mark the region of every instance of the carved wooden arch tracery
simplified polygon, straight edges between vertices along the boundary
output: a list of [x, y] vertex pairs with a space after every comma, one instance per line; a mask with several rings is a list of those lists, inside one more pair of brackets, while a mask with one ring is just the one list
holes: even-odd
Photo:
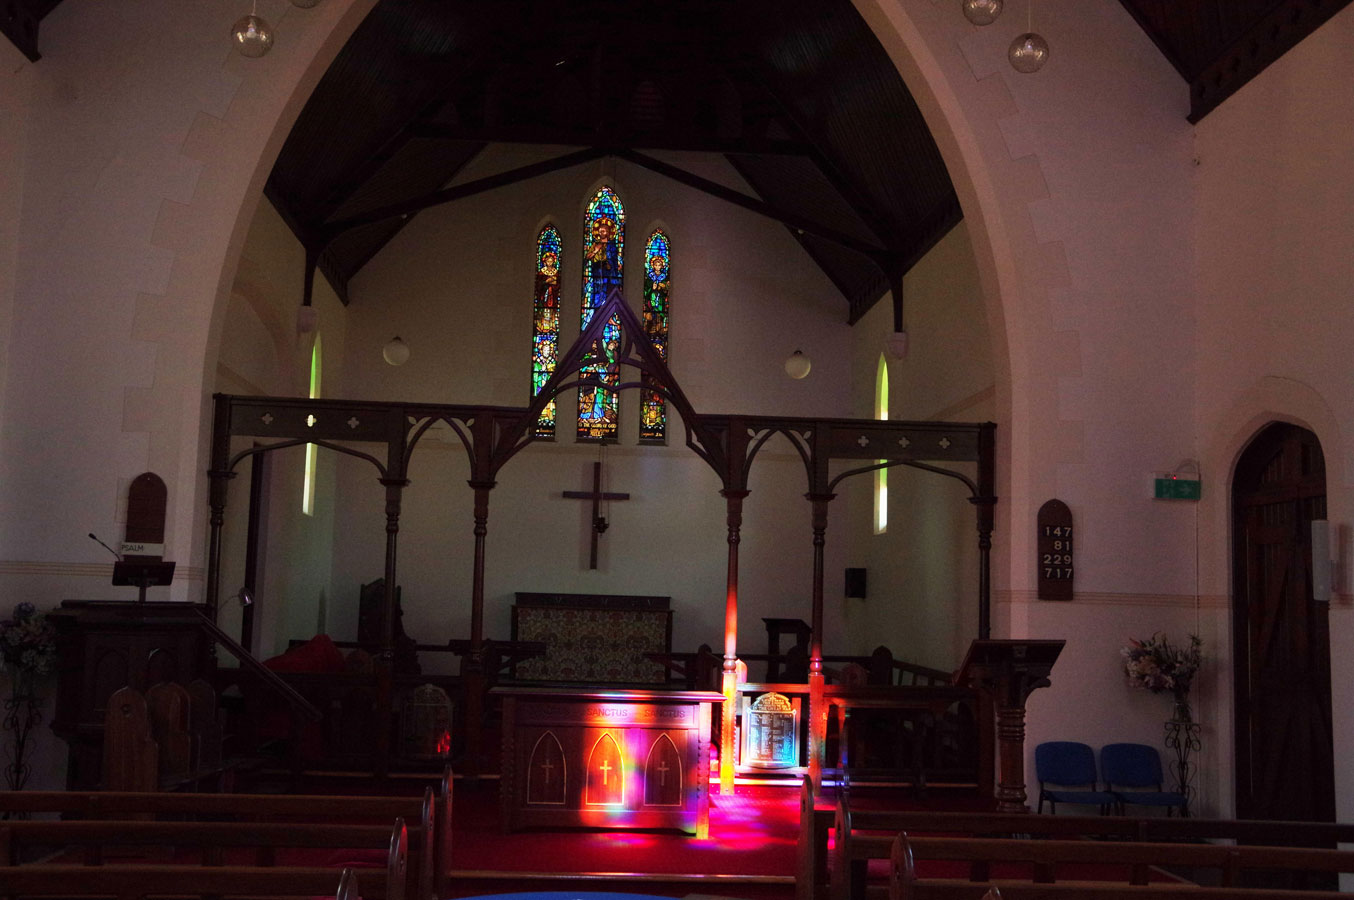
[[[395, 566], [401, 501], [413, 448], [437, 421], [445, 422], [460, 439], [468, 454], [474, 498], [474, 548], [470, 648], [463, 670], [467, 683], [467, 719], [478, 715], [474, 684], [481, 680], [485, 645], [483, 634], [484, 562], [489, 494], [503, 465], [534, 440], [533, 427], [546, 403], [567, 389], [589, 384], [609, 390], [640, 388], [657, 391], [675, 408], [683, 424], [686, 445], [716, 471], [727, 503], [730, 555], [727, 621], [736, 622], [738, 533], [751, 464], [773, 434], [785, 434], [805, 464], [813, 523], [814, 565], [812, 671], [821, 673], [823, 550], [828, 508], [835, 486], [845, 478], [884, 467], [905, 465], [963, 481], [977, 510], [979, 541], [979, 636], [990, 636], [990, 554], [994, 496], [994, 424], [697, 414], [661, 356], [645, 338], [641, 324], [619, 289], [613, 289], [527, 408], [216, 395], [210, 475], [210, 517], [206, 601], [212, 619], [218, 605], [221, 541], [227, 486], [239, 461], [248, 455], [313, 443], [375, 464], [386, 491], [386, 592], [381, 660], [393, 658]], [[612, 317], [620, 318], [622, 338], [616, 361], [650, 376], [651, 382], [626, 381], [613, 388], [581, 375], [588, 350]], [[271, 443], [231, 456], [232, 437], [271, 438]], [[727, 693], [736, 655], [735, 628], [726, 634], [725, 675]], [[386, 444], [386, 461], [343, 445], [351, 442]], [[977, 481], [936, 463], [977, 462]], [[833, 460], [869, 460], [868, 464], [831, 476]]]

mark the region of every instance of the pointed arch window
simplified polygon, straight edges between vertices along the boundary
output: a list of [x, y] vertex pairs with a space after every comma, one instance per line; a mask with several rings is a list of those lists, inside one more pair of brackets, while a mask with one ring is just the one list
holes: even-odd
[[[643, 326], [646, 336], [665, 363], [668, 359], [670, 262], [670, 242], [666, 233], [656, 229], [647, 240], [645, 253]], [[666, 438], [666, 408], [664, 400], [651, 376], [646, 372], [642, 378], [642, 403], [639, 438], [641, 443], [664, 443]]]
[[[313, 516], [317, 474], [317, 444], [306, 443], [302, 495], [302, 513], [308, 516]], [[322, 336], [317, 332], [311, 354], [308, 393], [309, 398], [314, 399], [321, 397], [322, 363]]]
[[[887, 531], [888, 519], [888, 468], [882, 468], [875, 471], [874, 510], [874, 534], [882, 534]], [[889, 382], [887, 361], [881, 353], [877, 368], [875, 418], [886, 421], [889, 417]], [[886, 460], [877, 460], [880, 464]]]
[[[536, 273], [534, 283], [532, 369], [532, 398], [536, 396], [554, 372], [558, 358], [561, 245], [559, 233], [553, 225], [547, 224], [538, 235], [536, 251]], [[553, 397], [541, 412], [535, 427], [535, 437], [553, 439], [555, 435], [556, 417], [556, 401]]]
[[[603, 185], [588, 204], [584, 225], [585, 243], [583, 263], [583, 284], [581, 328], [587, 329], [595, 311], [605, 300], [611, 290], [622, 286], [625, 214], [621, 200], [612, 188]], [[585, 378], [598, 380], [602, 386], [586, 385], [579, 387], [577, 439], [581, 441], [614, 441], [617, 436], [619, 367], [618, 363], [620, 324], [617, 316], [605, 324], [601, 338], [587, 351], [593, 362], [583, 367], [580, 374]]]

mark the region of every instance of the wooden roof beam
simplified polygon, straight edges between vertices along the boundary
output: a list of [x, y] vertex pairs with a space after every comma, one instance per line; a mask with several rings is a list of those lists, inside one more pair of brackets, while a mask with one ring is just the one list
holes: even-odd
[[414, 137], [439, 140], [494, 143], [545, 144], [586, 146], [599, 145], [620, 146], [653, 151], [704, 152], [731, 155], [756, 155], [806, 157], [814, 152], [811, 146], [803, 141], [748, 138], [725, 140], [678, 134], [651, 135], [638, 133], [628, 134], [582, 134], [572, 135], [555, 128], [519, 127], [466, 128], [424, 123], [413, 128]]
[[633, 150], [617, 149], [612, 152], [617, 157], [748, 210], [780, 222], [790, 228], [810, 234], [862, 254], [887, 271], [889, 263], [897, 256], [886, 247], [866, 242], [808, 218], [761, 201]]

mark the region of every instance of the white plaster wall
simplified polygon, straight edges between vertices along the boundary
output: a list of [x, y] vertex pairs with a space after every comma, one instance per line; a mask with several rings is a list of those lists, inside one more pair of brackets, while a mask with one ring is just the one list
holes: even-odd
[[[19, 227], [24, 189], [23, 172], [27, 140], [28, 111], [33, 75], [32, 66], [19, 50], [6, 41], [0, 48], [0, 122], [0, 404], [3, 400], [10, 359], [9, 339], [14, 305], [15, 273], [18, 261]], [[0, 406], [0, 422], [3, 422], [3, 406]]]
[[[876, 535], [873, 520], [874, 476], [859, 476], [852, 485], [851, 564], [867, 567], [868, 599], [847, 601], [855, 652], [867, 653], [883, 643], [900, 659], [947, 670], [957, 668], [970, 641], [978, 635], [976, 516], [966, 487], [953, 479], [900, 466], [889, 470], [887, 531]], [[960, 223], [904, 277], [904, 326], [910, 338], [905, 358], [888, 357], [890, 420], [982, 422], [994, 418], [991, 343], [967, 223]], [[886, 295], [853, 329], [854, 416], [873, 417], [878, 360], [894, 327], [891, 295]], [[968, 478], [977, 477], [972, 464], [953, 467]]]
[[[126, 485], [140, 471], [156, 471], [168, 484], [167, 555], [179, 562], [172, 599], [200, 599], [205, 551], [206, 435], [200, 427], [215, 366], [214, 316], [223, 316], [236, 258], [268, 165], [314, 82], [370, 4], [369, 0], [334, 0], [313, 11], [298, 11], [280, 0], [263, 0], [259, 11], [288, 31], [268, 59], [251, 64], [231, 53], [226, 36], [239, 11], [212, 4], [143, 0], [132, 4], [64, 4], [43, 20], [41, 62], [22, 63], [6, 43], [0, 64], [5, 223], [0, 230], [0, 337], [5, 348], [0, 427], [0, 579], [4, 594], [49, 608], [68, 598], [127, 599], [131, 594], [110, 585], [111, 559], [84, 534], [95, 531], [111, 543], [121, 539]], [[29, 787], [56, 788], [64, 779], [64, 749], [55, 741], [37, 748], [43, 762]], [[141, 23], [154, 20], [174, 41], [147, 41]]]
[[[317, 451], [314, 501], [311, 515], [302, 513], [305, 450], [299, 447], [276, 452], [269, 460], [243, 460], [229, 488], [222, 540], [222, 591], [225, 598], [218, 621], [231, 635], [240, 636], [241, 607], [232, 600], [244, 583], [251, 468], [255, 462], [268, 466], [260, 566], [262, 576], [255, 593], [254, 648], [264, 658], [285, 648], [286, 636], [308, 637], [326, 628], [322, 620], [330, 593], [335, 497], [335, 453], [322, 448]], [[304, 275], [305, 251], [270, 202], [265, 200], [256, 207], [232, 286], [216, 370], [216, 390], [225, 393], [277, 396], [305, 396], [309, 389], [311, 355], [318, 333], [321, 361], [320, 397], [342, 397], [346, 309], [323, 276], [317, 274], [312, 303], [319, 316], [317, 332], [303, 335], [297, 330], [297, 291]], [[251, 439], [236, 439], [234, 452], [249, 448]]]
[[[1019, 76], [1005, 62], [1006, 45], [1025, 25], [1023, 15], [1006, 17], [984, 30], [967, 24], [954, 4], [922, 0], [860, 0], [857, 5], [889, 50], [936, 134], [964, 208], [991, 335], [999, 455], [997, 525], [994, 537], [994, 636], [1066, 638], [1069, 645], [1053, 674], [1053, 685], [1030, 699], [1028, 743], [1067, 737], [1098, 745], [1114, 740], [1157, 741], [1167, 709], [1128, 692], [1118, 665], [1117, 646], [1143, 630], [1182, 634], [1196, 627], [1195, 511], [1192, 504], [1166, 504], [1149, 500], [1147, 474], [1199, 455], [1194, 402], [1193, 239], [1190, 203], [1196, 186], [1185, 85], [1119, 4], [1040, 3], [1035, 26], [1053, 46], [1050, 62], [1037, 76]], [[1034, 514], [1052, 496], [1069, 503], [1077, 526], [1077, 600], [1068, 606], [1035, 599]]]
[[[1003, 595], [1000, 634], [1083, 637], [1031, 705], [1031, 740], [1079, 734], [1092, 741], [1157, 733], [1159, 713], [1136, 695], [1086, 708], [1085, 696], [1105, 697], [1115, 677], [1108, 652], [1131, 633], [1210, 627], [1209, 597], [1226, 593], [1226, 516], [1219, 490], [1242, 443], [1269, 416], [1313, 423], [1328, 453], [1332, 520], [1349, 523], [1348, 376], [1336, 349], [1349, 324], [1333, 285], [1348, 284], [1348, 93], [1348, 9], [1206, 119], [1196, 132], [1185, 123], [1186, 88], [1120, 6], [1049, 0], [1038, 8], [1054, 57], [1037, 77], [1016, 76], [1003, 62], [1015, 17], [983, 31], [967, 26], [951, 3], [931, 0], [857, 0], [929, 117], [964, 206], [991, 334], [996, 418], [1002, 435], [994, 578]], [[120, 534], [117, 499], [127, 478], [151, 468], [170, 484], [169, 542], [195, 597], [205, 541], [203, 410], [236, 259], [267, 167], [307, 91], [369, 3], [333, 0], [305, 12], [276, 0], [259, 5], [286, 37], [267, 59], [250, 63], [230, 56], [221, 39], [238, 12], [209, 5], [146, 0], [135, 7], [177, 39], [147, 45], [121, 4], [63, 4], [43, 22], [44, 60], [27, 74], [4, 70], [5, 87], [26, 91], [22, 191], [0, 447], [0, 559], [5, 587], [49, 606], [66, 596], [110, 596], [106, 565], [84, 531]], [[1080, 530], [1078, 586], [1093, 604], [1043, 605], [1032, 600], [1033, 512], [1051, 495], [1070, 502]], [[1203, 458], [1206, 500], [1199, 510], [1147, 501], [1144, 474], [1190, 456]], [[1345, 714], [1350, 613], [1333, 611], [1338, 759], [1348, 750], [1354, 729]], [[1350, 815], [1350, 787], [1341, 782], [1341, 815]], [[1276, 190], [1254, 207], [1257, 185]], [[4, 127], [8, 155], [17, 131]]]
[[[156, 471], [169, 485], [167, 552], [180, 563], [173, 599], [201, 598], [205, 549], [206, 437], [200, 426], [215, 368], [214, 315], [224, 314], [235, 261], [270, 161], [315, 79], [370, 3], [341, 0], [304, 12], [278, 0], [259, 7], [286, 35], [271, 55], [252, 64], [231, 52], [226, 36], [238, 12], [214, 5], [145, 0], [131, 16], [122, 4], [64, 4], [43, 21], [43, 60], [30, 70], [22, 162], [23, 184], [9, 358], [0, 449], [0, 501], [7, 513], [0, 541], [0, 576], [44, 606], [68, 597], [107, 598], [127, 595], [108, 586], [107, 554], [83, 537], [88, 530], [119, 540], [126, 484], [140, 471]], [[175, 40], [146, 42], [140, 27], [153, 20]]]
[[[1223, 486], [1229, 482], [1236, 459], [1252, 437], [1270, 421], [1290, 421], [1312, 429], [1320, 439], [1326, 460], [1327, 497], [1339, 596], [1330, 611], [1335, 759], [1344, 759], [1354, 745], [1349, 685], [1354, 681], [1354, 601], [1351, 597], [1351, 523], [1354, 519], [1354, 459], [1349, 440], [1354, 427], [1354, 374], [1349, 366], [1348, 339], [1354, 330], [1349, 286], [1354, 280], [1354, 96], [1342, 88], [1353, 76], [1354, 9], [1345, 9], [1202, 120], [1197, 129], [1197, 201], [1194, 214], [1199, 276], [1197, 307], [1199, 354], [1197, 395], [1205, 477], [1220, 486], [1201, 508], [1204, 553], [1201, 559], [1202, 592], [1223, 606], [1231, 590], [1228, 545], [1230, 513]], [[1344, 822], [1354, 816], [1354, 782], [1347, 767], [1336, 765], [1337, 817]], [[1229, 733], [1218, 743], [1231, 752]]]
[[[529, 362], [535, 237], [546, 220], [555, 223], [564, 241], [563, 309], [579, 307], [582, 215], [603, 171], [594, 163], [419, 214], [352, 282], [346, 370], [354, 397], [521, 406], [529, 399]], [[697, 411], [840, 416], [849, 413], [850, 336], [844, 301], [780, 225], [622, 163], [611, 173], [626, 208], [626, 293], [639, 303], [644, 240], [658, 224], [670, 234], [672, 250], [671, 367]], [[575, 444], [568, 428], [577, 404], [572, 392], [561, 399], [559, 441], [530, 447], [505, 467], [491, 496], [487, 559], [486, 634], [506, 638], [513, 591], [546, 591], [660, 594], [673, 596], [675, 648], [721, 643], [726, 561], [725, 509], [715, 474], [682, 444], [679, 420], [671, 413], [669, 447], [636, 447], [635, 395], [622, 397], [622, 444], [607, 451], [608, 490], [631, 492], [632, 500], [612, 503], [598, 571], [587, 570], [587, 506], [560, 493], [589, 487], [597, 446]], [[468, 635], [472, 523], [467, 457], [444, 428], [445, 443], [430, 441], [414, 454], [401, 522], [399, 568], [407, 632], [431, 643]], [[754, 465], [741, 545], [742, 647], [758, 653], [765, 648], [762, 615], [810, 614], [812, 551], [805, 469], [788, 445], [771, 445]], [[384, 547], [383, 492], [369, 464], [340, 460], [340, 505], [347, 511], [337, 530], [334, 632], [354, 636], [358, 585], [381, 575]], [[541, 149], [506, 148], [459, 176], [468, 180], [539, 158]], [[731, 169], [702, 157], [671, 155], [668, 161], [746, 190]], [[399, 369], [384, 365], [379, 349], [395, 333], [411, 346], [411, 360]], [[796, 382], [785, 375], [782, 362], [797, 347], [815, 360], [810, 378]], [[577, 313], [562, 317], [564, 347], [578, 335]], [[828, 572], [840, 573], [843, 548], [829, 539]], [[840, 577], [828, 578], [828, 610], [840, 607]], [[832, 615], [827, 646], [843, 643], [838, 620]]]

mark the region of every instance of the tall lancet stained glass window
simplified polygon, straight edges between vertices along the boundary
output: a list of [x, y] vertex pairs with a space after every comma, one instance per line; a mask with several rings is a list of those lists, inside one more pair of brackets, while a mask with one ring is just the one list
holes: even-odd
[[[532, 361], [532, 398], [536, 396], [555, 370], [558, 354], [560, 295], [559, 277], [561, 256], [561, 239], [554, 225], [546, 225], [538, 236], [536, 252], [536, 272], [534, 286], [534, 314]], [[553, 397], [542, 411], [535, 427], [535, 436], [539, 438], [554, 438], [556, 422], [556, 402]]]
[[[587, 329], [595, 311], [605, 300], [610, 291], [622, 285], [624, 237], [624, 210], [620, 198], [610, 187], [602, 186], [589, 203], [585, 217], [584, 230], [586, 237], [584, 252], [581, 328]], [[583, 378], [596, 379], [612, 389], [585, 384], [579, 388], [579, 401], [577, 434], [578, 440], [613, 441], [617, 438], [618, 411], [618, 395], [614, 387], [619, 384], [618, 356], [620, 332], [619, 317], [613, 317], [604, 327], [601, 337], [586, 352], [595, 361], [581, 368]]]
[[[668, 236], [661, 230], [656, 230], [649, 236], [645, 252], [643, 325], [646, 336], [664, 361], [668, 361], [670, 262], [670, 244]], [[646, 372], [642, 379], [642, 401], [639, 440], [646, 443], [661, 443], [665, 441], [666, 411], [665, 402], [651, 376]]]

